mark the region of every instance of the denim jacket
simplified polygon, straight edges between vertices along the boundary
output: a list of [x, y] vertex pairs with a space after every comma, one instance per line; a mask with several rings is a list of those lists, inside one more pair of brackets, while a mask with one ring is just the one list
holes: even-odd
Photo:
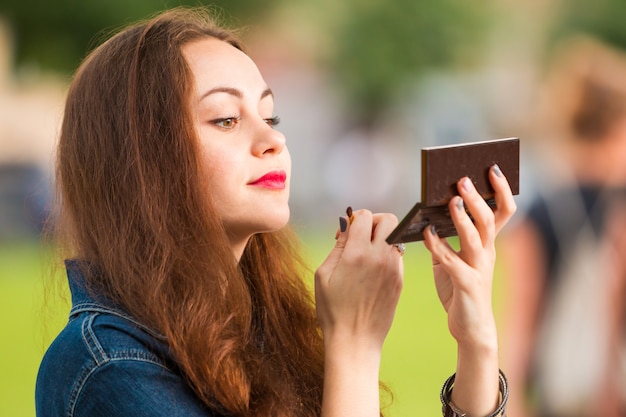
[[72, 306], [68, 323], [49, 347], [41, 363], [36, 384], [36, 413], [38, 417], [112, 417], [131, 416], [135, 417], [178, 416], [194, 417], [199, 416], [217, 416], [202, 404], [182, 377], [170, 355], [164, 338], [136, 321], [110, 303], [100, 301], [90, 297], [82, 285], [83, 278], [76, 261], [67, 261], [66, 265], [72, 298]]

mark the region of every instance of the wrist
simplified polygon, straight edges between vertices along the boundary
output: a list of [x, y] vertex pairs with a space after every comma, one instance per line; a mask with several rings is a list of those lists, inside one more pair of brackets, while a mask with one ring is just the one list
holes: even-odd
[[472, 416], [486, 416], [497, 407], [499, 398], [498, 393], [498, 378], [499, 368], [497, 344], [489, 343], [483, 343], [469, 346], [459, 346], [457, 365], [454, 382], [454, 392], [449, 392], [451, 401], [460, 409]]
[[357, 338], [344, 334], [335, 334], [331, 337], [325, 333], [324, 338], [325, 349], [324, 378], [324, 389], [322, 411], [323, 417], [331, 417], [351, 415], [378, 417], [380, 408], [379, 397], [379, 375], [381, 355], [381, 350], [377, 349]]
[[380, 364], [382, 353], [382, 346], [378, 343], [368, 338], [352, 334], [348, 332], [335, 331], [333, 332], [324, 332], [323, 340], [324, 344], [325, 359], [327, 363], [337, 362], [343, 364], [349, 365], [354, 364], [367, 365], [367, 368], [375, 368], [377, 372]]
[[[468, 414], [457, 406], [452, 400], [452, 393], [455, 381], [456, 374], [454, 374], [446, 380], [441, 389], [440, 398], [442, 405], [442, 413], [444, 417], [466, 417]], [[487, 415], [487, 417], [501, 417], [506, 415], [506, 409], [509, 393], [508, 382], [503, 372], [499, 370], [498, 380], [499, 382], [499, 397], [498, 404], [493, 412]]]
[[495, 363], [497, 366], [499, 355], [499, 350], [497, 337], [495, 337], [478, 340], [459, 342], [457, 349], [459, 362], [479, 363], [487, 361]]
[[497, 330], [494, 319], [489, 321], [484, 321], [482, 326], [477, 326], [470, 332], [455, 337], [460, 352], [465, 352], [469, 354], [487, 355], [498, 351], [498, 337]]

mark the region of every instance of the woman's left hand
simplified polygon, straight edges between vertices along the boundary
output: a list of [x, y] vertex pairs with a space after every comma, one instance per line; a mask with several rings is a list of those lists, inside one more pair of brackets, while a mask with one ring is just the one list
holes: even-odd
[[460, 179], [457, 185], [460, 196], [454, 197], [449, 204], [449, 210], [458, 233], [460, 245], [460, 251], [454, 250], [445, 239], [441, 239], [429, 230], [424, 233], [426, 246], [432, 254], [433, 269], [438, 295], [448, 315], [448, 323], [450, 332], [460, 345], [478, 346], [482, 343], [498, 343], [492, 307], [492, 283], [496, 256], [495, 247], [495, 237], [515, 212], [516, 206], [508, 182], [498, 167], [490, 168], [489, 177], [495, 192], [496, 209], [492, 210], [476, 190], [471, 180], [467, 177]]
[[498, 384], [498, 360], [497, 333], [492, 306], [492, 284], [496, 256], [495, 247], [495, 237], [512, 216], [516, 209], [511, 190], [505, 177], [496, 165], [490, 168], [489, 177], [495, 192], [496, 209], [492, 210], [476, 190], [470, 178], [462, 178], [457, 185], [460, 196], [453, 198], [448, 207], [459, 236], [460, 250], [454, 250], [445, 239], [441, 239], [431, 230], [425, 232], [425, 244], [432, 254], [433, 269], [438, 296], [448, 315], [449, 331], [458, 343], [458, 354], [455, 383], [451, 398], [457, 408], [469, 415], [487, 415], [493, 412], [499, 403]]

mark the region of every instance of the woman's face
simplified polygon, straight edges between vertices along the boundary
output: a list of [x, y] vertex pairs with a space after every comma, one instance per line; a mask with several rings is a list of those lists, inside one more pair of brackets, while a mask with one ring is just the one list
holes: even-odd
[[200, 142], [209, 193], [229, 235], [235, 254], [239, 258], [249, 238], [256, 233], [276, 230], [284, 226], [289, 218], [288, 198], [291, 161], [283, 135], [272, 127], [278, 122], [273, 113], [273, 96], [253, 61], [244, 53], [227, 43], [216, 39], [209, 38], [189, 43], [182, 48], [195, 80], [195, 91], [191, 99], [191, 109]]

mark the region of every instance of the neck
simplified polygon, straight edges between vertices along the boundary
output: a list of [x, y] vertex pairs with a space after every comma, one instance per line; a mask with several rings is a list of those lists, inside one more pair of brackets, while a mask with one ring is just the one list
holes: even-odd
[[230, 240], [230, 245], [232, 249], [234, 255], [237, 262], [239, 262], [251, 236], [249, 236], [245, 238], [239, 238], [231, 237]]

